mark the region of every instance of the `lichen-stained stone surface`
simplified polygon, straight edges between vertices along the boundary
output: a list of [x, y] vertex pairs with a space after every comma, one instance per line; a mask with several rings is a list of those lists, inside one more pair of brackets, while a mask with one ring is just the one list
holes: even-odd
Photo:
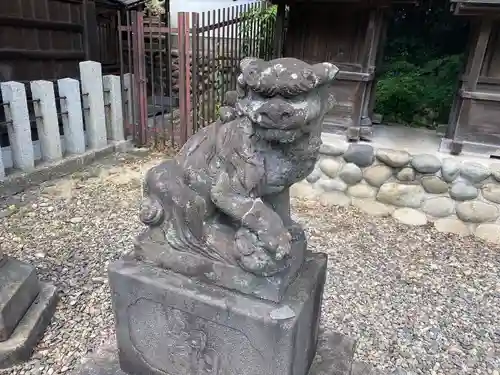
[[299, 276], [287, 290], [280, 303], [258, 299], [209, 284], [141, 262], [133, 261], [121, 261], [113, 263], [110, 268], [110, 285], [113, 292], [113, 304], [117, 323], [116, 328], [121, 368], [131, 374], [167, 374], [174, 375], [220, 373], [257, 375], [282, 374], [307, 374], [316, 352], [322, 295], [326, 274], [326, 255], [308, 252]]
[[[148, 228], [137, 238], [135, 254], [137, 258], [200, 280], [261, 297], [279, 301], [287, 286], [295, 277], [302, 263], [305, 246], [301, 228], [291, 220], [289, 210], [289, 186], [307, 178], [327, 192], [346, 190], [348, 184], [354, 184], [362, 179], [362, 171], [354, 164], [346, 164], [327, 158], [321, 160], [315, 169], [320, 153], [321, 141], [320, 137], [323, 118], [335, 103], [330, 87], [338, 71], [337, 67], [328, 63], [310, 65], [294, 58], [284, 58], [267, 62], [259, 59], [247, 58], [242, 60], [237, 92], [241, 93], [231, 106], [224, 107], [224, 111], [232, 114], [201, 130], [190, 138], [173, 160], [166, 161], [154, 167], [146, 173], [140, 219]], [[330, 154], [337, 154], [333, 146], [323, 150]], [[320, 179], [322, 172], [330, 179]], [[331, 180], [339, 175], [338, 181]]]
[[[362, 180], [362, 171], [356, 163], [345, 163], [326, 158], [320, 161], [321, 129], [324, 117], [334, 104], [331, 85], [339, 69], [330, 63], [310, 65], [293, 57], [267, 61], [248, 57], [241, 62], [236, 101], [222, 108], [220, 119], [192, 136], [174, 158], [151, 168], [146, 174], [143, 188], [144, 198], [140, 210], [140, 220], [146, 227], [136, 239], [133, 254], [111, 264], [109, 270], [121, 369], [131, 374], [178, 375], [194, 374], [307, 375], [316, 353], [323, 290], [326, 277], [326, 255], [307, 250], [304, 228], [292, 220], [290, 210], [290, 187], [303, 180], [322, 189], [321, 201], [325, 207], [348, 206], [351, 200], [339, 191]], [[346, 363], [351, 364], [355, 354], [351, 353]]]

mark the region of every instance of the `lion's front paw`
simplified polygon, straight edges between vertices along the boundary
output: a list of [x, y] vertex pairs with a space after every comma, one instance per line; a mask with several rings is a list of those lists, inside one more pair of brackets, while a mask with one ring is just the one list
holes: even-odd
[[270, 252], [274, 254], [277, 260], [281, 260], [290, 254], [291, 248], [291, 234], [285, 229], [276, 233], [273, 231], [268, 231], [257, 234], [259, 239], [262, 242], [264, 247]]
[[[268, 240], [267, 246], [263, 244], [262, 239], [244, 227], [237, 232], [235, 240], [236, 250], [236, 257], [240, 266], [247, 271], [257, 275], [269, 277], [281, 272], [288, 267], [284, 254], [289, 254], [290, 250], [290, 241], [287, 246], [281, 242], [285, 239], [276, 239], [271, 244]], [[269, 252], [268, 246], [273, 247], [273, 251]]]

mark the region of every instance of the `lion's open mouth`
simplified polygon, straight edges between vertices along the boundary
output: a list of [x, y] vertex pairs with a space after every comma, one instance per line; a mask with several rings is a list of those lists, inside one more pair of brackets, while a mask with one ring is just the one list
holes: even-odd
[[304, 136], [304, 132], [300, 129], [289, 130], [273, 129], [267, 129], [259, 127], [256, 127], [256, 133], [258, 137], [269, 142], [290, 143], [294, 143], [303, 136]]

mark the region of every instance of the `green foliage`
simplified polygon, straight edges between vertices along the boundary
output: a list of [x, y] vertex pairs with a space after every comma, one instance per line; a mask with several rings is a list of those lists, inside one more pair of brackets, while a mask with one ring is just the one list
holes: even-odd
[[274, 28], [277, 12], [277, 6], [264, 3], [250, 9], [250, 10], [243, 14], [239, 32], [240, 37], [243, 39], [243, 43], [242, 47], [244, 56], [249, 57], [258, 57], [264, 59], [270, 59], [272, 55]]
[[404, 60], [395, 60], [387, 65], [383, 74], [377, 84], [377, 95], [376, 112], [384, 115], [386, 121], [418, 126], [436, 127], [440, 123], [446, 123], [457, 86], [457, 79], [461, 71], [462, 61], [462, 55], [452, 55], [428, 61], [420, 67]]
[[145, 6], [148, 11], [151, 15], [160, 15], [165, 14], [165, 0], [146, 0]]
[[394, 10], [394, 17], [389, 29], [383, 64], [378, 70], [377, 99], [375, 111], [383, 115], [385, 120], [415, 126], [435, 127], [441, 123], [446, 123], [457, 86], [457, 80], [462, 70], [463, 55], [468, 33], [468, 24], [462, 19], [453, 15], [449, 10], [449, 2], [441, 0], [422, 0], [419, 7], [404, 6]]

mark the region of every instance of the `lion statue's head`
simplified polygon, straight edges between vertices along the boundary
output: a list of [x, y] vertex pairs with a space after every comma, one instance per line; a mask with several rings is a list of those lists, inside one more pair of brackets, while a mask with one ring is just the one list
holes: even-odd
[[338, 68], [331, 63], [323, 63], [310, 65], [300, 60], [292, 58], [283, 58], [269, 61], [253, 58], [246, 58], [240, 63], [241, 73], [238, 78], [238, 100], [234, 101], [234, 95], [230, 95], [233, 101], [227, 105], [233, 106], [237, 114], [250, 118], [255, 125], [256, 133], [266, 140], [284, 143], [290, 143], [309, 133], [319, 131], [325, 114], [332, 108], [335, 102], [331, 88], [331, 84], [338, 72]]

